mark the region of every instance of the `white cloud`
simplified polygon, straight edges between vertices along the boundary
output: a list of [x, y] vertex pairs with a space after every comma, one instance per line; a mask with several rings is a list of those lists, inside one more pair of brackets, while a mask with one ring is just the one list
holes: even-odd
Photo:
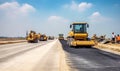
[[34, 12], [35, 10], [32, 6], [28, 4], [24, 4], [20, 9], [20, 12], [27, 14], [29, 12]]
[[13, 17], [17, 18], [15, 17], [23, 15], [22, 16], [28, 15], [30, 12], [34, 12], [35, 10], [35, 8], [28, 4], [25, 4], [21, 5], [17, 2], [7, 2], [0, 5], [0, 11], [2, 11], [4, 15]]
[[50, 21], [55, 21], [53, 20], [57, 21], [63, 18], [59, 17], [60, 16], [51, 16], [47, 19]]
[[45, 27], [46, 29], [47, 27], [46, 31], [50, 31], [46, 33], [48, 33], [48, 35], [53, 34], [54, 36], [58, 36], [59, 33], [67, 33], [63, 35], [67, 35], [68, 32], [67, 31], [69, 28], [69, 20], [64, 18], [65, 17], [57, 16], [49, 16], [47, 21], [45, 25], [44, 23]]
[[24, 4], [20, 4], [17, 2], [5, 2], [7, 3], [0, 4], [0, 37], [1, 35], [6, 36], [24, 36], [25, 33], [28, 28], [32, 26], [30, 26], [31, 20], [31, 18], [30, 17], [35, 10], [35, 8], [33, 6], [26, 3]]
[[97, 23], [101, 22], [100, 23], [111, 21], [111, 19], [107, 17], [102, 16], [99, 12], [94, 12], [89, 18], [91, 22]]
[[63, 18], [64, 17], [56, 16], [50, 16], [48, 19], [48, 21], [54, 23], [52, 22], [59, 23], [64, 23], [68, 22], [68, 20]]
[[92, 15], [92, 17], [96, 17], [101, 16], [99, 12], [94, 12]]
[[91, 3], [83, 2], [79, 4], [78, 7], [79, 11], [84, 11], [92, 7], [92, 4]]
[[82, 2], [78, 4], [75, 2], [73, 0], [71, 4], [68, 4], [64, 5], [64, 8], [69, 8], [73, 10], [76, 10], [80, 12], [86, 11], [88, 9], [92, 7], [92, 3]]

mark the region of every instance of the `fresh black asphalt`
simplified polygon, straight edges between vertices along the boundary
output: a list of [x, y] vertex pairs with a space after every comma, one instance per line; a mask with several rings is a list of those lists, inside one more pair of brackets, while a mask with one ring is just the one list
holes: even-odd
[[66, 54], [66, 60], [68, 65], [70, 66], [71, 70], [72, 71], [120, 71], [120, 55], [118, 55], [111, 53], [103, 51], [100, 50], [92, 47], [91, 48], [85, 47], [80, 47], [74, 48], [76, 47], [70, 47], [68, 46], [66, 41], [64, 40], [60, 40], [61, 43], [64, 50]]

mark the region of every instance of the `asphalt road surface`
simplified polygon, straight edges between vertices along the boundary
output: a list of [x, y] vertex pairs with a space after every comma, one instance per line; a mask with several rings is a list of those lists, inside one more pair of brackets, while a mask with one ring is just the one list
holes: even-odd
[[76, 48], [72, 47], [72, 48], [67, 45], [66, 42], [67, 41], [62, 40], [64, 41], [59, 41], [61, 42], [66, 55], [66, 59], [67, 63], [69, 66], [71, 71], [120, 71], [120, 56], [118, 55], [113, 54], [108, 52], [102, 51], [94, 48], [82, 47], [78, 47]]
[[50, 40], [48, 41], [42, 41], [38, 43], [26, 43], [28, 42], [18, 43], [12, 44], [0, 45], [0, 71], [60, 71], [60, 48], [58, 46], [60, 45], [56, 43], [60, 41], [56, 40]]

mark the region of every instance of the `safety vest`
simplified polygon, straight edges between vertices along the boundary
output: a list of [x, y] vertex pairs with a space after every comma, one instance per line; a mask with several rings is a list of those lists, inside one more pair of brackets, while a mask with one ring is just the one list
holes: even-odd
[[120, 41], [120, 36], [118, 36], [116, 37], [117, 41]]

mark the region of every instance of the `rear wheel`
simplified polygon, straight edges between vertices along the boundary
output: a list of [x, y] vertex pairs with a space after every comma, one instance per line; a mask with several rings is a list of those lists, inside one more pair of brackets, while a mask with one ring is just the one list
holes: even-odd
[[38, 39], [34, 39], [36, 40], [33, 42], [38, 43]]

